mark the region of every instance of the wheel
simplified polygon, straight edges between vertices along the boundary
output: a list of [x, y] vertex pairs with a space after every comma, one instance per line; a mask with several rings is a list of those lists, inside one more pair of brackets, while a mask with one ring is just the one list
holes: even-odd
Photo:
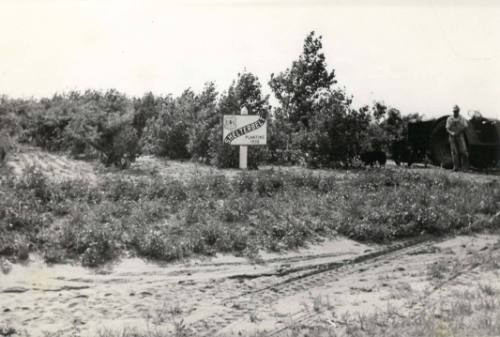
[[452, 168], [453, 164], [449, 142], [447, 141], [431, 142], [431, 147], [432, 155], [434, 160], [434, 164], [447, 168]]
[[430, 139], [430, 147], [432, 160], [434, 165], [449, 168], [453, 167], [453, 163], [449, 141], [445, 126], [446, 126], [446, 120], [444, 119], [439, 121], [433, 129]]

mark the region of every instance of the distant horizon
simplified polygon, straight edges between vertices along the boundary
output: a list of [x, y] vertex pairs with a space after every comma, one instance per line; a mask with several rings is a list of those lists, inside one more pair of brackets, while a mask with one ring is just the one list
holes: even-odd
[[225, 92], [238, 73], [248, 71], [258, 76], [264, 94], [269, 94], [272, 106], [278, 105], [268, 85], [271, 74], [286, 70], [301, 54], [304, 38], [312, 30], [323, 37], [323, 50], [329, 70], [334, 69], [338, 85], [353, 97], [353, 109], [379, 101], [406, 114], [416, 113], [431, 118], [451, 113], [452, 106], [458, 104], [466, 117], [469, 110], [478, 110], [486, 117], [500, 119], [500, 22], [500, 4], [493, 1], [408, 1], [403, 4], [389, 0], [349, 2], [345, 1], [297, 0], [290, 2], [279, 0], [192, 0], [186, 4], [180, 1], [134, 0], [76, 0], [71, 2], [60, 0], [3, 0], [0, 5], [0, 93], [13, 98], [36, 99], [70, 91], [101, 90], [115, 89], [132, 97], [140, 97], [147, 93], [178, 96], [188, 88], [199, 93], [206, 82], [214, 82], [219, 93]]

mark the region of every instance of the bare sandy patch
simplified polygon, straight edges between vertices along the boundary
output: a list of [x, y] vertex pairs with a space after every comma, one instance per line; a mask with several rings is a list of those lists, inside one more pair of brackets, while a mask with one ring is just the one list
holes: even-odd
[[[345, 317], [366, 315], [392, 307], [401, 315], [410, 316], [429, 301], [437, 301], [441, 297], [477, 283], [499, 284], [499, 274], [478, 267], [470, 268], [474, 263], [499, 254], [497, 235], [475, 235], [404, 245], [390, 250], [383, 246], [369, 246], [340, 238], [288, 254], [263, 254], [263, 263], [255, 264], [241, 258], [220, 256], [210, 259], [194, 259], [173, 264], [158, 264], [135, 258], [128, 258], [99, 269], [88, 269], [75, 265], [61, 265], [47, 266], [36, 257], [25, 265], [15, 264], [9, 274], [2, 275], [0, 291], [0, 325], [12, 326], [20, 330], [25, 329], [35, 336], [45, 331], [73, 331], [77, 328], [82, 336], [93, 335], [101, 328], [120, 329], [126, 327], [141, 329], [156, 328], [172, 331], [181, 320], [187, 329], [197, 335], [205, 336], [247, 334], [263, 330], [278, 332], [296, 322], [303, 324], [340, 324]], [[464, 261], [460, 267], [445, 274], [442, 279], [436, 279], [430, 271], [433, 264], [457, 261]]]

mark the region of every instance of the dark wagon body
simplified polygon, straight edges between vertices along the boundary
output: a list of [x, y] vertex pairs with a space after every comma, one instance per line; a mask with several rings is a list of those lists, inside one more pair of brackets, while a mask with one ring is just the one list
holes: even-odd
[[[408, 126], [407, 154], [405, 155], [410, 159], [405, 161], [409, 163], [425, 161], [427, 157], [434, 165], [448, 168], [452, 167], [452, 162], [450, 146], [446, 129], [446, 120], [448, 116], [444, 116], [439, 118], [426, 121], [410, 122]], [[468, 122], [468, 126], [465, 132], [465, 137], [469, 152], [469, 157], [471, 166], [480, 169], [496, 167], [500, 164], [500, 121], [493, 119], [488, 119], [481, 116], [474, 116]]]

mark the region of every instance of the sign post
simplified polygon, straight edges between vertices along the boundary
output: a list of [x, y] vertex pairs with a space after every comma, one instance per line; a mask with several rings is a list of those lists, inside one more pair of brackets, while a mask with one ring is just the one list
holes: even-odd
[[[245, 170], [247, 169], [247, 146], [245, 145], [240, 145], [239, 150], [239, 165], [240, 169]], [[248, 111], [246, 107], [244, 105], [241, 110], [241, 115], [248, 115]]]
[[247, 160], [248, 146], [259, 145], [266, 145], [267, 141], [267, 123], [266, 119], [262, 118], [258, 115], [248, 115], [248, 111], [246, 107], [242, 107], [241, 111], [241, 115], [224, 115], [223, 126], [223, 143], [230, 145], [240, 146], [239, 153], [239, 165], [240, 169], [247, 169], [248, 160]]

